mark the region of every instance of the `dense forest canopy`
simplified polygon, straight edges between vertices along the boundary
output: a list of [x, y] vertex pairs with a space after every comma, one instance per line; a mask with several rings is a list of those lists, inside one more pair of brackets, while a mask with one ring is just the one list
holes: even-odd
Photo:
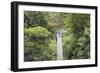
[[53, 60], [57, 60], [57, 38], [56, 36], [58, 31], [63, 30], [68, 31], [62, 35], [63, 52], [64, 56], [64, 60], [77, 59], [86, 59], [90, 58], [90, 14], [74, 13], [68, 13], [52, 12], [48, 12], [30, 11], [24, 11], [24, 61], [38, 61]]

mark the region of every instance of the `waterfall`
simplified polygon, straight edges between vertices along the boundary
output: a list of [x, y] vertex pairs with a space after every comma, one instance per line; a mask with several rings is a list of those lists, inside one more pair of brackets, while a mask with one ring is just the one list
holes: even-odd
[[57, 32], [57, 60], [63, 60], [63, 53], [62, 40], [62, 32]]

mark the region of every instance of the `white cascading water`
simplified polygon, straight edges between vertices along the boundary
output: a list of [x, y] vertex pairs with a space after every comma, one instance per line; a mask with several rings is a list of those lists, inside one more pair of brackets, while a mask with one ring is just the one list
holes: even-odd
[[63, 60], [63, 53], [62, 40], [62, 32], [57, 32], [57, 60]]

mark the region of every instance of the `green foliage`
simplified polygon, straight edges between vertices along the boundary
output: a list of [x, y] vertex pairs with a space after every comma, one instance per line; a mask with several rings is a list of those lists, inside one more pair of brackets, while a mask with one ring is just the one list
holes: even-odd
[[85, 27], [87, 24], [87, 23], [90, 19], [89, 18], [89, 14], [68, 14], [68, 16], [66, 18], [64, 24], [65, 22], [65, 26], [67, 30], [77, 36], [79, 36], [83, 34]]
[[52, 45], [49, 45], [53, 43], [48, 39], [51, 33], [52, 32], [49, 32], [46, 28], [40, 26], [29, 28], [25, 28], [24, 32], [26, 33], [23, 35], [26, 35], [24, 36], [28, 38], [25, 38], [25, 42], [24, 40], [25, 46], [24, 47], [26, 48], [24, 49], [28, 51], [25, 53], [32, 53], [24, 56], [32, 55], [33, 60], [41, 60], [41, 61], [46, 59], [47, 60], [52, 60], [50, 59], [54, 60], [55, 58], [55, 53], [54, 49], [55, 49], [57, 48], [51, 49], [50, 46]]
[[90, 58], [90, 25], [89, 20], [90, 22], [90, 17], [89, 16], [91, 15], [87, 14], [68, 14], [68, 15], [65, 20], [66, 20], [64, 23], [66, 28], [69, 33], [69, 34], [66, 35], [63, 40], [64, 40], [64, 50], [65, 48], [64, 54], [66, 60], [66, 58], [69, 59], [85, 59]]
[[45, 28], [40, 26], [35, 27], [26, 29], [28, 28], [25, 29], [25, 34], [27, 34], [31, 36], [39, 37], [43, 37], [46, 38], [47, 37], [52, 33], [48, 31], [49, 30]]
[[40, 26], [38, 25], [45, 27], [47, 26], [47, 20], [46, 22], [44, 13], [40, 12], [30, 11], [24, 11], [24, 19], [25, 27], [29, 27]]
[[56, 52], [57, 50], [57, 43], [56, 42], [58, 41], [54, 40], [50, 40], [49, 45], [49, 52], [48, 50], [49, 54], [50, 56], [51, 54], [51, 59], [54, 60], [56, 60], [57, 56]]

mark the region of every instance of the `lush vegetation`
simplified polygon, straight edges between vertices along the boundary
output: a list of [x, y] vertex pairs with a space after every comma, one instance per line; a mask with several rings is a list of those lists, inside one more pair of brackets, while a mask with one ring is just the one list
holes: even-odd
[[90, 15], [88, 14], [70, 13], [64, 13], [46, 12], [28, 11], [24, 11], [24, 61], [39, 61], [52, 60], [56, 60], [57, 58], [57, 40], [56, 35], [59, 30], [63, 30], [68, 31], [62, 35], [63, 51], [64, 56], [64, 60], [75, 59], [86, 59], [90, 58]]

